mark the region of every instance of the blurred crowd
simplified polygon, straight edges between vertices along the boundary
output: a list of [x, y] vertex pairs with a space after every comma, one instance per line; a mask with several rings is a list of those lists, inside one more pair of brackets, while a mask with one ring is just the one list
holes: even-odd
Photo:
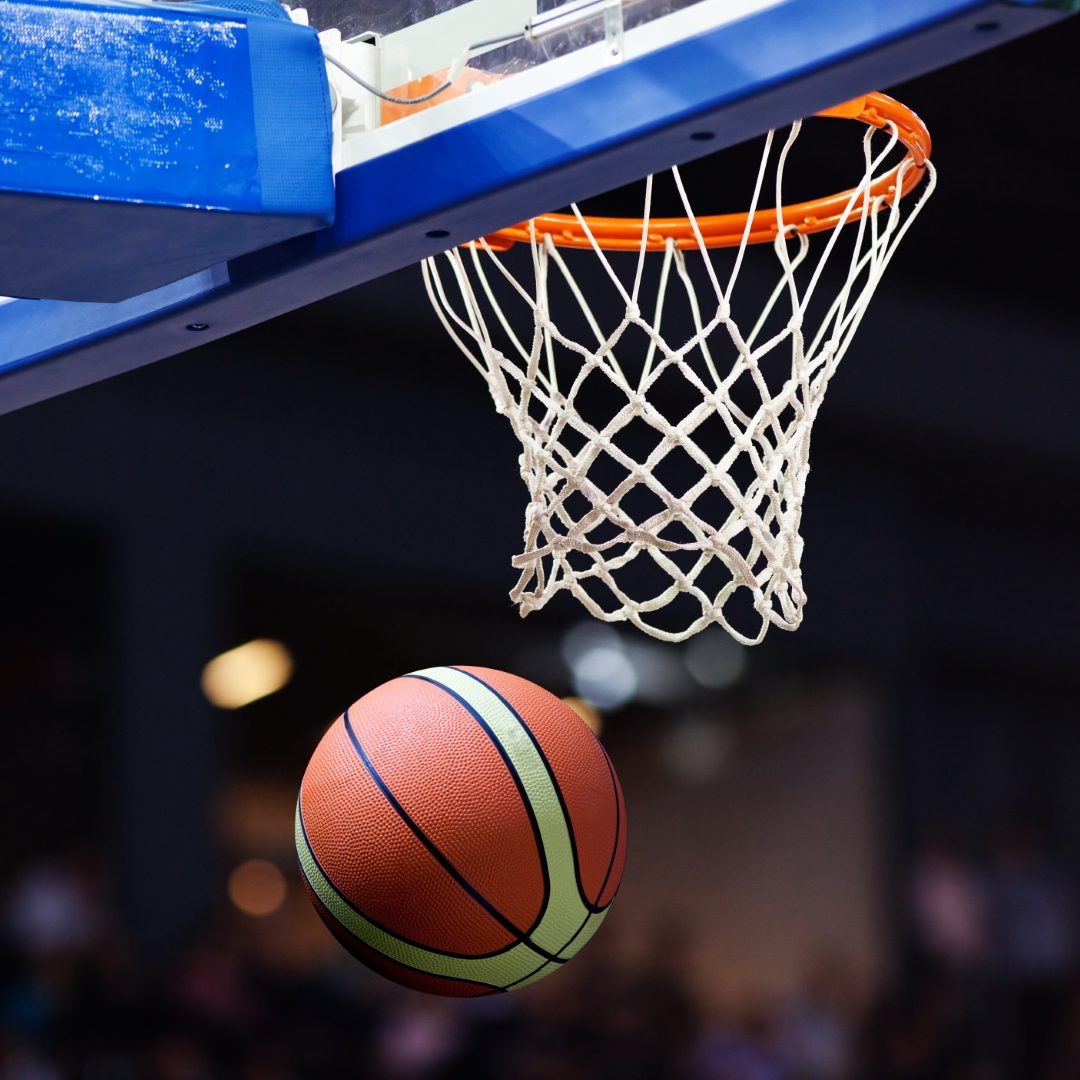
[[177, 955], [152, 964], [139, 958], [125, 935], [101, 862], [85, 855], [34, 864], [10, 878], [2, 898], [3, 942], [0, 957], [0, 1080], [155, 1080], [347, 1078], [394, 1080], [471, 1077], [657, 1080], [1072, 1080], [1080, 1076], [1080, 991], [1076, 902], [1070, 875], [1030, 825], [1014, 821], [1002, 829], [985, 860], [977, 860], [957, 833], [939, 829], [916, 850], [902, 885], [895, 967], [869, 995], [858, 990], [842, 958], [824, 956], [811, 965], [802, 990], [775, 1001], [717, 1011], [688, 977], [692, 933], [658, 932], [631, 964], [604, 932], [568, 968], [524, 992], [461, 1002], [402, 991], [367, 972], [328, 939], [295, 888], [296, 918], [316, 936], [288, 936], [289, 912], [258, 920], [225, 906]]

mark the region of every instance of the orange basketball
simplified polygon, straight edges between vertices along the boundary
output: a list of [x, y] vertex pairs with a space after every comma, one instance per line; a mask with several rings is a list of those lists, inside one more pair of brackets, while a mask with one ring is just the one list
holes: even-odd
[[626, 815], [618, 779], [604, 749], [579, 717], [553, 694], [515, 675], [478, 667], [439, 667], [395, 679], [363, 696], [332, 725], [313, 754], [302, 781], [295, 822], [296, 846], [304, 879], [317, 913], [346, 948], [374, 970], [407, 987], [442, 995], [477, 996], [518, 988], [551, 973], [575, 955], [601, 924], [620, 884], [626, 849]]

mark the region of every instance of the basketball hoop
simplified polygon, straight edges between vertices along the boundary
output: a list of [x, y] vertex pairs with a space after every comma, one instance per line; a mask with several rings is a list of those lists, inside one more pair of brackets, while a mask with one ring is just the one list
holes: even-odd
[[[427, 293], [450, 336], [485, 378], [498, 410], [508, 418], [523, 448], [519, 470], [529, 490], [524, 552], [512, 561], [523, 572], [511, 596], [524, 616], [566, 589], [600, 620], [630, 623], [662, 641], [680, 641], [715, 623], [744, 644], [759, 644], [771, 624], [794, 631], [803, 617], [801, 520], [812, 428], [829, 382], [858, 328], [884, 271], [936, 182], [928, 130], [910, 109], [877, 92], [819, 115], [862, 121], [864, 175], [857, 185], [826, 198], [784, 205], [783, 170], [803, 124], [793, 124], [773, 163], [774, 133], [767, 135], [749, 210], [740, 214], [695, 216], [678, 168], [671, 170], [685, 218], [652, 218], [653, 179], [646, 179], [644, 216], [635, 220], [548, 213], [423, 263]], [[598, 258], [622, 311], [616, 326], [603, 327], [560, 249], [590, 249]], [[772, 273], [780, 272], [744, 334], [733, 312], [736, 284], [752, 246], [771, 251]], [[530, 246], [531, 288], [519, 282], [500, 254], [521, 243]], [[665, 338], [679, 281], [689, 335], [676, 347]], [[826, 267], [838, 261], [844, 235], [851, 239], [836, 296], [822, 300]], [[659, 260], [651, 320], [641, 313], [650, 254]], [[623, 283], [610, 256], [636, 251], [632, 284]], [[735, 249], [725, 286], [710, 250]], [[774, 170], [775, 207], [758, 209], [770, 168]], [[686, 253], [699, 252], [705, 283], [694, 283]], [[664, 477], [676, 456], [693, 474]], [[809, 237], [827, 233], [815, 263]], [[927, 180], [908, 213], [903, 201]], [[741, 594], [752, 606], [732, 615]]]

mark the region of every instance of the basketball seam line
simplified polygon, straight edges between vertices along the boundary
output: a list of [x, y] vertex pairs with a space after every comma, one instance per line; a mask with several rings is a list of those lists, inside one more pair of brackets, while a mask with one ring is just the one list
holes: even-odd
[[[322, 873], [325, 881], [344, 905], [388, 936], [399, 940], [404, 944], [450, 959], [473, 960], [493, 959], [509, 951], [522, 942], [515, 940], [491, 953], [456, 953], [420, 942], [406, 936], [376, 919], [357, 905], [338, 888], [320, 861], [308, 836], [301, 806], [298, 799], [298, 817], [305, 844], [312, 860]], [[420, 971], [402, 963], [376, 946], [371, 944], [342, 924], [331, 912], [335, 922], [364, 945], [387, 959], [413, 970]], [[313, 893], [318, 896], [315, 886], [307, 875], [301, 862], [301, 871]], [[477, 985], [485, 985], [500, 989], [489, 983], [477, 983]], [[458, 976], [435, 976], [453, 978]]]
[[524, 810], [529, 820], [543, 881], [543, 897], [536, 918], [524, 933], [523, 940], [546, 958], [554, 959], [550, 953], [533, 944], [529, 939], [543, 920], [551, 898], [551, 886], [546, 852], [537, 819], [523, 782], [507, 752], [494, 732], [471, 704], [449, 687], [430, 677], [413, 673], [402, 678], [413, 678], [426, 683], [448, 694], [463, 707], [480, 727], [502, 760], [517, 790]]
[[[582, 921], [577, 929], [565, 943], [559, 949], [560, 954], [570, 947], [588, 925], [592, 919], [599, 915], [603, 919], [606, 915], [606, 908], [598, 912], [592, 912]], [[533, 977], [549, 965], [546, 963], [532, 972], [504, 985], [499, 989], [506, 991]], [[560, 962], [565, 963], [570, 958], [560, 958]]]
[[[444, 975], [425, 971], [411, 966], [385, 953], [359, 938], [340, 922], [326, 906], [318, 895], [304, 871], [301, 861], [300, 866], [302, 876], [307, 883], [319, 913], [325, 912], [325, 917], [329, 919], [345, 933], [382, 959], [406, 972], [434, 979], [485, 988], [486, 993], [471, 996], [481, 997], [506, 992], [505, 988], [494, 984], [471, 979], [455, 975]], [[356, 957], [363, 963], [363, 959]]]
[[518, 712], [501, 693], [480, 677], [462, 668], [451, 667], [456, 671], [471, 678], [489, 690], [513, 716], [532, 743], [547, 772], [564, 818], [573, 858], [575, 881], [580, 898], [587, 911], [594, 915], [605, 909], [588, 900], [581, 878], [580, 859], [572, 820], [562, 792], [552, 766], [535, 735]]
[[[609, 864], [600, 888], [597, 894], [597, 903], [603, 894], [611, 877], [623, 832], [623, 819], [619, 788], [613, 765], [604, 747], [599, 745], [612, 781], [613, 795], [615, 803], [616, 822], [615, 835]], [[618, 892], [618, 885], [615, 890], [605, 909], [610, 906]]]
[[549, 966], [551, 962], [544, 962], [540, 967], [529, 973], [499, 988], [502, 992], [508, 992], [521, 983], [532, 978]]
[[[613, 765], [604, 747], [599, 745], [612, 780], [613, 791], [615, 800], [616, 822], [615, 838], [607, 872], [597, 895], [597, 899], [602, 896], [612, 872], [622, 833], [622, 815], [616, 777]], [[569, 948], [597, 914], [604, 916], [618, 892], [618, 888], [606, 905], [586, 917], [575, 932], [558, 951], [560, 954]], [[510, 991], [516, 986], [536, 974], [548, 965], [544, 965], [532, 973], [509, 983], [500, 988], [504, 992]]]
[[353, 729], [348, 708], [342, 717], [347, 734], [372, 779], [401, 819], [436, 860], [469, 896], [484, 908], [491, 917], [516, 937], [518, 942], [523, 943], [545, 959], [559, 963], [565, 962], [543, 949], [529, 938], [528, 934], [517, 927], [475, 888], [465, 878], [411, 817], [394, 795], [368, 758]]

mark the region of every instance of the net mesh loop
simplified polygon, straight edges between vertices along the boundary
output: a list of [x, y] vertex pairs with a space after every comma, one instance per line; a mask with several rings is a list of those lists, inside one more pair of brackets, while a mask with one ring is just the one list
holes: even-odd
[[[486, 238], [425, 261], [422, 268], [428, 295], [448, 334], [485, 380], [498, 413], [508, 419], [521, 445], [519, 472], [528, 490], [523, 552], [512, 560], [521, 574], [511, 594], [523, 617], [568, 591], [598, 620], [630, 623], [653, 637], [677, 643], [715, 623], [746, 645], [761, 643], [770, 625], [794, 631], [804, 618], [802, 517], [812, 430], [832, 376], [849, 349], [883, 273], [937, 181], [931, 162], [907, 156], [898, 167], [893, 162], [901, 134], [893, 120], [868, 123], [862, 144], [864, 174], [827, 230], [812, 238], [804, 220], [785, 219], [784, 170], [803, 125], [766, 136], [744, 230], [730, 249], [726, 278], [695, 213], [678, 168], [671, 173], [693, 243], [668, 236], [660, 246], [652, 222], [654, 180], [647, 178], [637, 254], [607, 252], [593, 221], [574, 205], [573, 215], [603, 273], [584, 280], [551, 231], [528, 224], [527, 288], [499, 244]], [[764, 285], [760, 266], [754, 271], [755, 303], [736, 303], [754, 246], [767, 252], [772, 280]], [[775, 193], [775, 238], [763, 245], [752, 234], [766, 189]], [[912, 169], [927, 173], [917, 199], [904, 203]], [[586, 298], [599, 282], [610, 289], [595, 307]], [[632, 273], [619, 274], [614, 259], [632, 260]], [[622, 315], [607, 326], [601, 313], [613, 308]]]

